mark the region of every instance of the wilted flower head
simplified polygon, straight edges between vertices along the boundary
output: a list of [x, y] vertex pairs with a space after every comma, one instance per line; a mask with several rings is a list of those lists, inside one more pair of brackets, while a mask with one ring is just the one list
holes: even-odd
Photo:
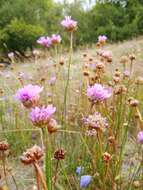
[[101, 101], [108, 99], [112, 94], [111, 88], [106, 88], [101, 85], [102, 84], [97, 84], [97, 83], [92, 86], [89, 86], [87, 89], [87, 95], [90, 100], [94, 102]]
[[53, 105], [48, 105], [47, 107], [43, 106], [44, 107], [36, 107], [32, 109], [30, 115], [30, 119], [35, 126], [42, 127], [46, 125], [48, 125], [49, 122], [56, 110], [55, 106], [54, 108]]
[[98, 38], [98, 42], [103, 43], [105, 43], [107, 39], [108, 38], [104, 35], [100, 35]]
[[26, 86], [25, 86], [17, 91], [16, 95], [15, 96], [16, 98], [22, 102], [25, 107], [30, 108], [36, 105], [36, 103], [39, 99], [39, 95], [42, 91], [43, 89], [44, 88], [37, 85], [34, 85], [30, 84]]
[[55, 119], [51, 118], [48, 124], [48, 132], [52, 134], [53, 133], [57, 132], [61, 127], [62, 126], [58, 125], [57, 121]]
[[5, 141], [0, 141], [0, 151], [5, 151], [9, 149], [9, 144]]
[[51, 40], [51, 39], [52, 38], [43, 36], [41, 37], [37, 40], [37, 43], [45, 47], [50, 47], [52, 43]]
[[92, 177], [93, 176], [87, 175], [83, 175], [82, 177], [81, 175], [80, 182], [80, 188], [85, 188], [90, 184]]
[[140, 131], [137, 136], [138, 142], [141, 144], [143, 144], [143, 131]]
[[72, 20], [70, 16], [66, 16], [65, 18], [61, 23], [61, 24], [66, 30], [70, 32], [74, 31], [77, 27], [77, 21]]
[[102, 115], [98, 112], [96, 112], [92, 115], [90, 115], [86, 118], [84, 118], [84, 124], [90, 129], [102, 130], [103, 132], [108, 126], [108, 124], [106, 118], [102, 117]]
[[103, 159], [105, 162], [109, 162], [110, 161], [112, 157], [111, 156], [108, 152], [105, 152], [103, 155]]
[[53, 45], [59, 44], [61, 41], [61, 36], [59, 35], [53, 34], [51, 38], [51, 41]]
[[61, 149], [57, 149], [59, 150], [56, 150], [54, 154], [54, 158], [58, 160], [63, 160], [65, 158], [65, 154], [66, 154], [65, 150]]
[[27, 149], [27, 151], [23, 153], [23, 154], [20, 158], [22, 163], [27, 164], [25, 165], [31, 164], [35, 162], [40, 161], [40, 160], [43, 156], [44, 152], [43, 151], [39, 146], [35, 145], [31, 148], [29, 149]]

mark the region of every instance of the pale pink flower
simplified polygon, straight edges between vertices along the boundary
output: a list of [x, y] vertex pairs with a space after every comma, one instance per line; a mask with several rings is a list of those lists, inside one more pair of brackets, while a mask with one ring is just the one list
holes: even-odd
[[72, 32], [70, 31], [74, 31], [77, 27], [77, 21], [72, 20], [70, 16], [65, 16], [65, 18], [61, 23], [61, 24], [66, 30]]
[[15, 58], [14, 57], [14, 53], [13, 52], [9, 52], [11, 53], [8, 53], [8, 57], [11, 59]]
[[105, 43], [107, 39], [108, 38], [104, 35], [100, 35], [98, 38], [98, 42], [103, 43]]
[[51, 38], [47, 36], [48, 37], [43, 36], [41, 37], [37, 40], [37, 43], [45, 47], [49, 47], [48, 48], [51, 46], [52, 42], [51, 43]]
[[52, 44], [55, 45], [60, 43], [61, 41], [61, 36], [59, 35], [53, 34], [51, 37]]
[[127, 70], [124, 71], [124, 76], [127, 77], [131, 76], [130, 75], [130, 72]]
[[44, 88], [37, 85], [34, 85], [30, 84], [26, 86], [25, 86], [17, 91], [16, 95], [15, 96], [16, 98], [22, 102], [25, 107], [29, 108], [33, 106], [39, 99], [39, 95], [42, 91], [43, 89]]
[[112, 96], [112, 92], [111, 88], [107, 88], [101, 85], [102, 84], [97, 84], [97, 83], [92, 86], [89, 86], [87, 89], [87, 95], [90, 100], [94, 102], [101, 101], [103, 101], [109, 98], [110, 98], [111, 94]]
[[56, 110], [55, 106], [54, 108], [53, 105], [48, 105], [46, 108], [45, 106], [32, 108], [30, 115], [30, 119], [35, 126], [42, 127], [46, 125], [48, 125], [49, 122]]

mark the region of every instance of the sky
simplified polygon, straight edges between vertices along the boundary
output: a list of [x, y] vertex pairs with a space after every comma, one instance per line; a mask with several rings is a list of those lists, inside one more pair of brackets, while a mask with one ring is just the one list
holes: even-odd
[[[92, 6], [92, 4], [93, 6], [96, 0], [82, 0], [85, 2], [84, 5], [85, 9], [87, 7], [88, 8]], [[67, 3], [71, 3], [75, 1], [74, 0], [66, 0]], [[56, 2], [64, 2], [64, 0], [53, 0]]]

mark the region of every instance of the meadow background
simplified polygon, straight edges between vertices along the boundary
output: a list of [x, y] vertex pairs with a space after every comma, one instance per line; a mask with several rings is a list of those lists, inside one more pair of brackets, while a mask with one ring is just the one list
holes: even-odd
[[[83, 0], [65, 1], [41, 0], [0, 0], [0, 190], [79, 190], [83, 189], [94, 190], [143, 190], [143, 74], [143, 0], [99, 0], [93, 1]], [[31, 108], [27, 108], [22, 101], [17, 100], [15, 96], [18, 90], [29, 84], [36, 85], [44, 88], [39, 97], [38, 107], [52, 105], [56, 107], [56, 111], [51, 118], [55, 123], [39, 126], [32, 123], [29, 115]], [[97, 83], [112, 91], [112, 95], [104, 100], [93, 100], [87, 93], [87, 89], [94, 87]], [[62, 40], [48, 48], [37, 43], [37, 40], [42, 36], [50, 36], [53, 34], [60, 34]], [[42, 159], [37, 159], [27, 164], [23, 159], [27, 150], [29, 155], [33, 150], [28, 150], [36, 144], [42, 149], [33, 154], [42, 153]], [[73, 20], [77, 21], [77, 27], [72, 31], [65, 30], [61, 23], [65, 16], [70, 16]], [[108, 38], [103, 42], [98, 39], [100, 35], [104, 35]], [[106, 129], [106, 122], [109, 124]], [[96, 115], [97, 112], [102, 115]], [[97, 127], [92, 125], [97, 124]]]

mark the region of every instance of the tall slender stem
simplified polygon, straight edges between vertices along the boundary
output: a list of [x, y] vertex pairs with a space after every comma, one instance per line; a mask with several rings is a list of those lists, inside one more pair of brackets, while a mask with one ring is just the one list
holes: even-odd
[[73, 34], [71, 31], [70, 36], [70, 44], [69, 57], [68, 72], [67, 80], [64, 94], [64, 109], [63, 118], [64, 116], [66, 120], [67, 105], [67, 100], [68, 90], [70, 79], [70, 71], [72, 60], [73, 46]]
[[4, 152], [2, 152], [2, 161], [3, 169], [5, 180], [7, 186], [8, 188], [8, 184], [7, 177], [6, 170], [5, 157]]

